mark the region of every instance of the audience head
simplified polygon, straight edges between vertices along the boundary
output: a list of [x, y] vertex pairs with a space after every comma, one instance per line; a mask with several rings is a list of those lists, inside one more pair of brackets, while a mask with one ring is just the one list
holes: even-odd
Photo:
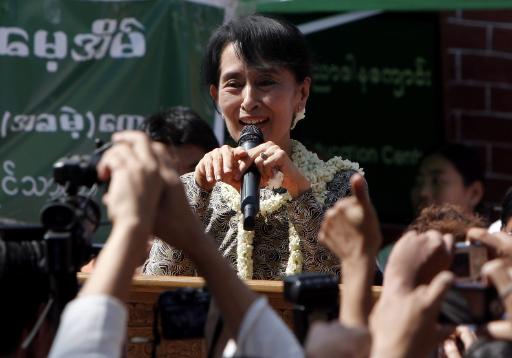
[[425, 155], [421, 161], [411, 195], [413, 206], [417, 214], [426, 206], [434, 204], [439, 205], [447, 203], [457, 205], [467, 212], [474, 212], [481, 201], [484, 193], [484, 173], [478, 156], [475, 149], [459, 144], [448, 144]]
[[465, 241], [466, 234], [468, 229], [474, 227], [483, 228], [487, 227], [485, 222], [480, 216], [462, 210], [459, 206], [448, 204], [442, 205], [432, 205], [423, 209], [418, 217], [410, 225], [407, 230], [416, 230], [419, 234], [431, 230], [436, 230], [443, 234], [451, 234], [455, 241]]
[[195, 167], [200, 160], [206, 153], [219, 146], [219, 144], [213, 132], [206, 122], [201, 119], [192, 109], [182, 106], [176, 106], [150, 116], [144, 121], [141, 127], [150, 137], [153, 140], [166, 144], [172, 148], [173, 156], [176, 160], [175, 165], [179, 175], [194, 171]]
[[501, 224], [501, 230], [504, 232], [508, 233], [512, 233], [512, 187], [507, 190], [507, 191], [502, 201]]

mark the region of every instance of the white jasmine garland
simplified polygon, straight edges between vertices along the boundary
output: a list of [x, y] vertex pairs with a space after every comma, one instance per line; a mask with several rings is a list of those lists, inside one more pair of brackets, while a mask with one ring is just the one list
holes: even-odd
[[[310, 182], [312, 191], [314, 196], [319, 203], [324, 204], [326, 197], [326, 184], [332, 181], [336, 173], [342, 170], [355, 170], [363, 173], [358, 164], [338, 157], [333, 157], [329, 161], [325, 162], [318, 158], [316, 154], [309, 151], [299, 142], [292, 139], [292, 151], [291, 160]], [[253, 248], [254, 231], [245, 231], [243, 228], [243, 217], [240, 211], [240, 194], [231, 186], [224, 183], [220, 183], [223, 198], [239, 216], [237, 239], [237, 271], [239, 276], [243, 279], [251, 279], [253, 274], [253, 262], [252, 258]], [[300, 247], [300, 239], [293, 224], [289, 222], [289, 250], [290, 254], [287, 263], [286, 274], [290, 275], [302, 272], [303, 257]], [[273, 193], [270, 198], [260, 201], [260, 210], [259, 215], [266, 219], [280, 208], [293, 199], [287, 191], [285, 194]]]

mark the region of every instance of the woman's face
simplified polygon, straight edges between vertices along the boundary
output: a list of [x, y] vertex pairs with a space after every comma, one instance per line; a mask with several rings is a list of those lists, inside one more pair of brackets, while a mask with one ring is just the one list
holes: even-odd
[[263, 132], [265, 141], [272, 141], [279, 145], [282, 149], [287, 150], [290, 144], [290, 129], [295, 113], [304, 108], [309, 94], [310, 79], [306, 78], [303, 83], [297, 83], [292, 71], [282, 68], [269, 67], [264, 69], [249, 68], [237, 55], [231, 42], [225, 48], [221, 56], [220, 67], [220, 77], [218, 86], [210, 86], [210, 92], [225, 119], [228, 130], [233, 139], [238, 140], [242, 129], [246, 125], [253, 124], [259, 127]]
[[467, 212], [472, 212], [475, 206], [471, 191], [465, 186], [463, 178], [450, 161], [439, 155], [433, 155], [424, 159], [418, 171], [411, 195], [414, 209], [419, 213], [424, 207], [431, 205], [452, 204], [457, 205]]

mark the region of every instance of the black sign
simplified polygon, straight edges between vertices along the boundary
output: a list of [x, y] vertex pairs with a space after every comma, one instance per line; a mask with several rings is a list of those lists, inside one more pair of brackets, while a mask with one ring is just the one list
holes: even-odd
[[[441, 71], [439, 49], [439, 21], [437, 13], [384, 13], [309, 34], [307, 38], [315, 57], [312, 92], [306, 110], [306, 119], [298, 124], [292, 135], [324, 159], [337, 155], [358, 162], [364, 169], [372, 198], [377, 208], [381, 221], [389, 223], [408, 223], [411, 218], [410, 191], [418, 161], [426, 150], [440, 144], [443, 138]], [[332, 14], [288, 16], [295, 24], [300, 25]]]

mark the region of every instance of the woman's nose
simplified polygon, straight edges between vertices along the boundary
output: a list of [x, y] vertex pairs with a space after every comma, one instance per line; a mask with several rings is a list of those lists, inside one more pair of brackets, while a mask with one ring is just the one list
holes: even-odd
[[252, 111], [258, 107], [259, 103], [259, 101], [257, 89], [250, 85], [246, 85], [243, 90], [243, 100], [241, 106], [244, 111], [248, 113]]

